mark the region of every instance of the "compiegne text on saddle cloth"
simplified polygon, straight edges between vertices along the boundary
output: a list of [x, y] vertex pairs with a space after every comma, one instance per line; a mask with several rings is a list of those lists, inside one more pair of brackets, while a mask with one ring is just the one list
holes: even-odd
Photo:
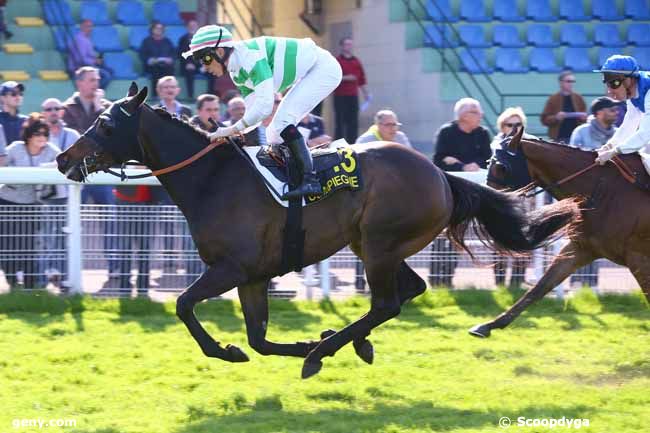
[[[345, 146], [324, 152], [314, 152], [314, 166], [323, 189], [323, 193], [319, 195], [308, 195], [302, 199], [302, 206], [313, 204], [331, 195], [336, 191], [342, 189], [358, 190], [362, 188], [361, 172], [357, 155], [350, 146]], [[264, 177], [267, 188], [275, 200], [284, 207], [288, 207], [289, 202], [281, 199], [278, 195], [288, 189], [286, 176], [284, 170], [276, 167], [270, 167], [260, 161], [259, 155], [264, 152], [266, 148], [258, 146], [246, 146], [242, 148], [246, 153], [260, 174]]]

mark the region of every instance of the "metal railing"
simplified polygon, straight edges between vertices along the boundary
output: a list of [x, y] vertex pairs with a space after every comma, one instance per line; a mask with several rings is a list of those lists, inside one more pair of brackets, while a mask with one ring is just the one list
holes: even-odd
[[[69, 193], [68, 204], [0, 206], [0, 266], [9, 285], [31, 289], [56, 286], [68, 287], [71, 293], [86, 293], [98, 296], [175, 295], [189, 285], [205, 268], [198, 255], [183, 216], [175, 206], [145, 205], [81, 205], [81, 186], [66, 179], [56, 169], [12, 167], [0, 169], [0, 183], [15, 184], [67, 184]], [[475, 241], [470, 239], [480, 263], [486, 266], [477, 267], [465, 254], [454, 250], [441, 235], [429, 246], [407, 260], [416, 271], [433, 285], [492, 288], [497, 282], [506, 283], [511, 272], [493, 268], [492, 264], [499, 258]], [[366, 291], [362, 264], [347, 247], [320, 263], [317, 281], [314, 268], [305, 269], [304, 276], [292, 274], [276, 279], [275, 292], [289, 292], [307, 297], [336, 296]], [[613, 290], [637, 287], [627, 270], [605, 261], [600, 261], [600, 273], [596, 267], [573, 277], [600, 290]], [[519, 269], [519, 280], [534, 281], [540, 278], [559, 244], [554, 249], [538, 252]], [[90, 176], [89, 184], [115, 185], [134, 184], [159, 185], [155, 177], [122, 183], [103, 172]], [[455, 174], [484, 183], [485, 172]], [[140, 174], [146, 170], [130, 169], [127, 174]], [[565, 285], [557, 293], [561, 296]]]

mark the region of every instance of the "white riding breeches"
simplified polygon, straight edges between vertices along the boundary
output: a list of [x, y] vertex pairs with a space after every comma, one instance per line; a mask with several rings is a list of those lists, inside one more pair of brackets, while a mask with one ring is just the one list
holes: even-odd
[[340, 65], [333, 55], [318, 46], [317, 50], [316, 61], [303, 78], [298, 81], [289, 91], [282, 100], [270, 124], [266, 130], [268, 144], [277, 144], [283, 141], [280, 134], [288, 125], [296, 125], [335, 89], [341, 83], [342, 73]]

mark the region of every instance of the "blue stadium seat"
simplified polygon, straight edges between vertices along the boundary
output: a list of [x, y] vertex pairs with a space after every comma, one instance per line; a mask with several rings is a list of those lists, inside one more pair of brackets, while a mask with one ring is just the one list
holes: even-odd
[[633, 47], [631, 55], [636, 58], [637, 61], [641, 70], [645, 70], [646, 71], [650, 70], [650, 50], [644, 47]]
[[619, 21], [624, 19], [624, 17], [618, 13], [615, 1], [609, 0], [592, 0], [592, 13], [594, 18], [599, 19], [605, 21]]
[[187, 29], [183, 26], [170, 26], [165, 29], [165, 34], [171, 41], [174, 47], [177, 48], [178, 46], [179, 39], [187, 33]]
[[602, 47], [599, 49], [598, 56], [598, 62], [597, 66], [600, 68], [609, 57], [616, 54], [622, 54], [622, 51], [618, 48], [606, 47]]
[[96, 25], [109, 25], [113, 23], [109, 18], [108, 13], [107, 6], [105, 2], [98, 0], [85, 0], [81, 3], [80, 16], [81, 20], [89, 19]]
[[487, 48], [491, 46], [491, 43], [486, 40], [484, 32], [484, 27], [480, 25], [462, 25], [457, 28], [461, 42], [465, 45], [472, 48]]
[[491, 17], [487, 16], [485, 12], [485, 5], [483, 0], [461, 0], [460, 7], [460, 15], [461, 19], [471, 22], [487, 22], [491, 20]]
[[153, 20], [159, 21], [165, 25], [183, 25], [184, 23], [181, 18], [177, 2], [173, 0], [158, 0], [154, 2], [152, 9], [153, 11]]
[[495, 0], [494, 4], [494, 8], [493, 17], [496, 19], [507, 22], [521, 22], [525, 20], [525, 18], [519, 14], [516, 0]]
[[530, 20], [538, 22], [553, 22], [557, 20], [557, 17], [553, 14], [549, 0], [529, 0], [527, 3], [526, 17]]
[[136, 0], [120, 0], [117, 5], [116, 14], [117, 23], [118, 22], [124, 25], [146, 25], [150, 23], [146, 18], [142, 3]]
[[136, 79], [138, 76], [134, 69], [132, 57], [128, 54], [124, 53], [109, 52], [104, 55], [104, 59], [105, 65], [114, 71], [113, 78], [118, 79]]
[[560, 39], [562, 44], [568, 45], [572, 47], [590, 47], [594, 44], [588, 39], [584, 26], [577, 24], [565, 24], [561, 29], [561, 34]]
[[532, 24], [528, 26], [527, 33], [527, 40], [528, 44], [538, 47], [546, 47], [550, 48], [559, 46], [558, 42], [554, 40], [552, 28], [546, 24]]
[[538, 48], [533, 48], [530, 53], [529, 61], [530, 69], [533, 70], [544, 73], [556, 73], [561, 71], [561, 68], [557, 65], [553, 49], [544, 47], [540, 47]]
[[444, 23], [439, 23], [435, 24], [432, 24], [425, 27], [424, 42], [424, 46], [439, 48], [451, 48], [456, 47], [459, 45], [457, 37], [450, 26]]
[[454, 22], [458, 21], [458, 17], [454, 16], [453, 13], [450, 2], [449, 0], [427, 0], [425, 8], [428, 16], [430, 20], [437, 22]]
[[473, 49], [463, 49], [460, 54], [461, 60], [461, 69], [471, 73], [489, 73], [494, 72], [492, 68], [488, 66], [486, 52], [482, 49], [475, 48]]
[[44, 16], [47, 23], [51, 25], [70, 25], [74, 24], [74, 19], [73, 19], [70, 7], [64, 0], [45, 0], [43, 3]]
[[650, 3], [646, 0], [625, 0], [625, 16], [632, 19], [637, 20], [650, 20]]
[[570, 47], [565, 50], [564, 57], [564, 65], [566, 69], [570, 69], [576, 72], [590, 72], [595, 69], [595, 65], [593, 65], [589, 57], [589, 53], [587, 48], [581, 47]]
[[73, 41], [74, 36], [78, 30], [77, 28], [54, 27], [54, 37], [56, 49], [61, 52], [67, 52], [70, 45]]
[[504, 24], [502, 25], [497, 25], [493, 27], [493, 41], [495, 45], [499, 45], [503, 47], [520, 48], [526, 45], [520, 40], [518, 30], [514, 25]]
[[506, 73], [519, 73], [528, 72], [528, 68], [523, 65], [521, 54], [520, 50], [515, 48], [497, 48], [495, 55], [495, 65], [497, 70], [500, 70]]
[[650, 24], [644, 23], [633, 23], [628, 27], [628, 31], [627, 40], [629, 44], [640, 46], [650, 46]]
[[129, 32], [129, 47], [134, 50], [138, 51], [141, 45], [143, 40], [149, 35], [149, 30], [148, 26], [131, 26]]
[[609, 47], [622, 47], [627, 44], [621, 39], [619, 32], [618, 25], [609, 23], [611, 24], [598, 23], [594, 28], [594, 42], [598, 45]]
[[560, 7], [559, 12], [560, 18], [570, 21], [586, 21], [590, 19], [585, 13], [582, 0], [563, 0], [559, 2]]
[[120, 42], [118, 31], [114, 26], [95, 26], [91, 34], [91, 39], [96, 50], [100, 52], [113, 51], [122, 51], [123, 48]]

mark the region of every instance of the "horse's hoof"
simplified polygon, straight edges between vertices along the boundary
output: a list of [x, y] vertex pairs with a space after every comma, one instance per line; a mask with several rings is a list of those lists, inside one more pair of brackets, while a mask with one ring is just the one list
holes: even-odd
[[229, 354], [230, 361], [233, 362], [247, 362], [249, 361], [249, 357], [241, 349], [236, 346], [232, 345], [227, 345], [226, 348]]
[[490, 327], [484, 324], [482, 325], [477, 325], [473, 327], [468, 331], [470, 335], [480, 338], [486, 338], [490, 337], [491, 331]]
[[352, 342], [356, 353], [362, 360], [368, 364], [372, 364], [374, 359], [374, 349], [372, 344], [369, 340], [365, 339], [360, 343], [358, 345], [356, 341]]
[[313, 376], [318, 373], [321, 369], [323, 365], [323, 363], [319, 360], [320, 361], [311, 362], [305, 361], [303, 365], [301, 376], [302, 376], [302, 379], [306, 379]]
[[321, 340], [323, 340], [327, 338], [336, 333], [336, 331], [332, 329], [328, 329], [321, 332], [320, 337]]

